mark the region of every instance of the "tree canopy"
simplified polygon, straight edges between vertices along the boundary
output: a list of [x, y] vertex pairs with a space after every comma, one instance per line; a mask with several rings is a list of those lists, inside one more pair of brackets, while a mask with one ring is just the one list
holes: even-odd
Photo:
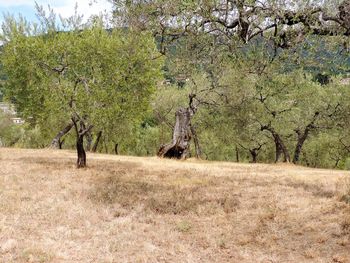
[[154, 93], [157, 82], [160, 76], [160, 69], [162, 62], [157, 53], [153, 38], [147, 32], [136, 34], [118, 29], [107, 31], [99, 21], [78, 30], [57, 32], [49, 29], [39, 34], [32, 32], [28, 25], [26, 32], [21, 28], [27, 25], [12, 20], [11, 31], [9, 35], [2, 54], [2, 60], [7, 78], [5, 85], [6, 96], [16, 107], [21, 117], [30, 122], [41, 127], [45, 130], [59, 127], [72, 120], [76, 127], [79, 122], [81, 132], [90, 131], [92, 127], [103, 132], [108, 136], [112, 136], [118, 126], [127, 121], [134, 121], [140, 118], [149, 106], [150, 97]]
[[[60, 26], [55, 23], [55, 16], [52, 12], [48, 15], [39, 7], [40, 25], [29, 24], [22, 19], [7, 18], [3, 27], [4, 46], [1, 55], [4, 97], [15, 105], [19, 115], [27, 121], [26, 130], [36, 130], [40, 135], [44, 145], [52, 145], [70, 147], [76, 144], [92, 150], [130, 154], [183, 158], [194, 156], [210, 159], [261, 162], [285, 161], [320, 167], [334, 167], [345, 168], [349, 166], [350, 140], [347, 135], [350, 107], [348, 78], [350, 71], [349, 49], [350, 17], [350, 1], [313, 1], [295, 0], [291, 1], [223, 0], [216, 1], [114, 0], [114, 20], [106, 25], [97, 17], [91, 18], [84, 24], [78, 14], [61, 22]], [[74, 127], [76, 138], [66, 134]]]

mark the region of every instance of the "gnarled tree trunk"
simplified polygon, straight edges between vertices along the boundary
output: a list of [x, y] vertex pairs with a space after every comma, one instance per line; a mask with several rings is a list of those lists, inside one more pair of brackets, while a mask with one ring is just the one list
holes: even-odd
[[317, 119], [320, 114], [319, 112], [315, 112], [314, 116], [310, 123], [306, 126], [303, 132], [298, 129], [294, 131], [296, 132], [298, 137], [297, 140], [296, 148], [295, 149], [293, 159], [293, 163], [295, 164], [299, 161], [302, 148], [311, 131], [317, 128], [315, 125], [315, 123]]
[[262, 148], [266, 143], [261, 143], [260, 145], [260, 142], [258, 146], [251, 149], [249, 149], [249, 151], [252, 157], [251, 163], [257, 163], [257, 159], [260, 151]]
[[240, 159], [239, 156], [240, 158], [238, 146], [236, 144], [235, 148], [236, 162], [239, 163], [240, 161]]
[[[252, 163], [257, 163], [257, 159], [260, 151], [262, 148], [266, 143], [264, 142], [262, 143], [257, 143], [257, 146], [253, 147], [255, 146], [250, 147], [246, 147], [243, 145], [239, 143], [238, 143], [243, 149], [248, 150], [252, 158], [253, 159], [249, 162]], [[236, 148], [237, 150], [237, 147]]]
[[274, 140], [275, 145], [276, 149], [276, 155], [275, 162], [281, 162], [281, 161], [290, 163], [291, 160], [289, 152], [282, 139], [279, 134], [275, 131], [273, 127], [270, 126], [270, 123], [269, 125], [261, 127], [261, 130], [266, 130], [270, 132]]
[[65, 141], [64, 139], [61, 140], [60, 138], [59, 143], [59, 149], [62, 149], [63, 147], [63, 145]]
[[79, 122], [79, 126], [81, 127], [78, 128], [77, 120], [74, 118], [72, 118], [73, 123], [75, 128], [76, 134], [76, 139], [77, 159], [77, 168], [82, 168], [86, 167], [86, 153], [84, 149], [84, 136], [91, 130], [93, 126], [91, 125], [87, 128], [86, 129], [84, 121], [80, 120]]
[[102, 135], [102, 131], [99, 131], [96, 138], [95, 142], [92, 148], [92, 152], [96, 152]]
[[249, 151], [252, 157], [251, 163], [257, 163], [258, 152], [254, 149], [253, 149], [249, 150]]
[[158, 156], [160, 157], [181, 159], [185, 159], [189, 156], [190, 142], [192, 136], [191, 131], [191, 120], [197, 109], [193, 104], [193, 100], [195, 96], [192, 94], [189, 96], [190, 100], [189, 107], [185, 108], [180, 108], [175, 112], [176, 119], [175, 126], [174, 126], [172, 142], [168, 144], [162, 145], [158, 151]]
[[290, 156], [288, 150], [284, 144], [279, 134], [275, 133], [273, 135], [276, 148], [276, 157], [275, 162], [281, 162], [283, 156], [283, 162], [290, 162]]
[[77, 167], [80, 168], [86, 167], [86, 153], [84, 149], [84, 139], [83, 141], [84, 136], [79, 134], [77, 137], [76, 143], [77, 153], [77, 158], [78, 156], [77, 163]]
[[50, 145], [50, 148], [61, 149], [61, 139], [64, 135], [68, 133], [74, 125], [73, 121], [72, 123], [71, 121], [65, 128], [58, 132], [54, 139], [52, 141]]
[[304, 129], [306, 130], [302, 133], [299, 132], [298, 134], [298, 138], [296, 146], [294, 153], [293, 159], [293, 163], [295, 164], [299, 161], [302, 148], [308, 136], [309, 131], [308, 129]]

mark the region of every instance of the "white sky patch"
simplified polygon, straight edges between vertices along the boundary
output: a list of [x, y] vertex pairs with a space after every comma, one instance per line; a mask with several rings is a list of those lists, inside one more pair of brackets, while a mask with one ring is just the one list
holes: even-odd
[[[78, 13], [84, 15], [84, 20], [88, 19], [92, 15], [98, 15], [107, 13], [111, 14], [112, 8], [112, 4], [107, 0], [53, 0], [0, 0], [0, 9], [7, 9], [16, 10], [17, 7], [20, 12], [20, 7], [26, 6], [33, 10], [33, 13], [36, 13], [35, 6], [35, 2], [44, 7], [45, 10], [47, 10], [49, 5], [58, 15], [66, 18], [74, 15], [76, 3], [78, 6]], [[22, 15], [25, 17], [30, 14], [23, 13]]]
[[[0, 0], [0, 7], [8, 7], [24, 5], [33, 5], [34, 1], [28, 0]], [[36, 1], [39, 2], [41, 1]]]
[[[112, 4], [106, 0], [100, 0], [97, 2], [88, 3], [91, 1], [85, 0], [80, 0], [76, 1], [60, 1], [65, 3], [58, 5], [49, 4], [51, 5], [50, 6], [55, 12], [65, 18], [69, 17], [73, 15], [74, 15], [76, 3], [78, 6], [78, 14], [80, 14], [84, 15], [84, 19], [88, 18], [92, 15], [98, 15], [102, 14], [111, 13], [112, 9]], [[47, 7], [47, 1], [46, 4], [42, 4], [42, 6], [46, 8]]]

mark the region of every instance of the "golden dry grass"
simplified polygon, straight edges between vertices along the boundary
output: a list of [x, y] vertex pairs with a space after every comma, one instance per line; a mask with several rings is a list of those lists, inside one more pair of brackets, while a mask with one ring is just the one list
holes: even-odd
[[75, 152], [66, 151], [5, 149], [0, 148], [0, 262], [9, 262], [344, 262], [350, 262], [350, 176], [349, 172], [305, 168], [289, 165], [255, 165], [197, 161], [193, 160], [183, 161], [92, 154], [88, 155], [88, 169], [75, 170]]

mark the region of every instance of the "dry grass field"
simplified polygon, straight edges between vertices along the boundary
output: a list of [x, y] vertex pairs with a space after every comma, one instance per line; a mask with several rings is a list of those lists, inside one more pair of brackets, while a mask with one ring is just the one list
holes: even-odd
[[199, 161], [193, 160], [181, 161], [93, 154], [88, 154], [88, 169], [75, 170], [75, 153], [69, 151], [0, 149], [0, 262], [221, 262], [350, 262], [350, 173], [339, 171], [312, 169], [289, 165], [256, 165]]

